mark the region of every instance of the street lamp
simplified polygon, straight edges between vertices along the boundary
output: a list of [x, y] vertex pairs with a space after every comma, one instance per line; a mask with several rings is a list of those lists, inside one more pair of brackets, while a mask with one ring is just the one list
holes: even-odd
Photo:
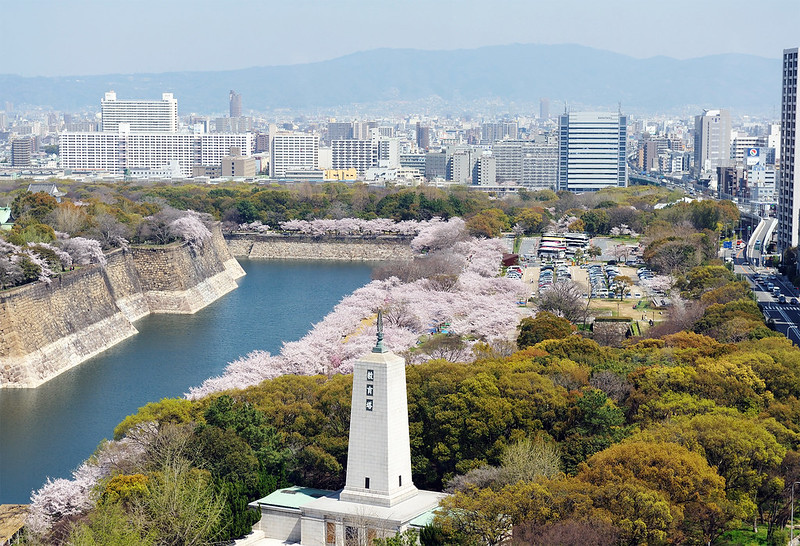
[[793, 541], [793, 535], [794, 525], [793, 521], [794, 517], [794, 486], [800, 483], [796, 481], [792, 483], [791, 492], [791, 505], [790, 528], [790, 540], [789, 544], [792, 545]]

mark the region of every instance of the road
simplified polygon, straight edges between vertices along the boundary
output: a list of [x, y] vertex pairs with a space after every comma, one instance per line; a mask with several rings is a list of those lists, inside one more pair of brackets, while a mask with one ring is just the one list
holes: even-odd
[[775, 286], [780, 288], [780, 293], [786, 297], [788, 303], [792, 297], [799, 297], [797, 288], [792, 285], [786, 278], [778, 274], [769, 276], [767, 281], [760, 283], [756, 283], [753, 278], [757, 271], [750, 262], [745, 248], [734, 259], [734, 273], [745, 275], [755, 294], [758, 304], [768, 321], [774, 321], [774, 329], [783, 334], [796, 345], [800, 347], [800, 304], [779, 303], [777, 298], [767, 291], [765, 283], [770, 281]]

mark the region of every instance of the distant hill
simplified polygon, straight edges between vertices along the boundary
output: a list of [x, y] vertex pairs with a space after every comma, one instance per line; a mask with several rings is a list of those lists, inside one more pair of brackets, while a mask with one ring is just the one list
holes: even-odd
[[781, 87], [781, 60], [738, 54], [717, 55], [685, 60], [660, 57], [641, 59], [576, 45], [515, 45], [448, 51], [427, 51], [407, 49], [380, 49], [361, 52], [326, 61], [299, 65], [259, 67], [232, 71], [181, 72], [62, 77], [25, 77], [0, 74], [0, 100], [68, 111], [98, 107], [104, 92], [114, 89], [119, 98], [160, 98], [161, 92], [173, 92], [178, 97], [180, 114], [227, 111], [228, 90], [234, 89], [243, 95], [244, 110], [266, 111], [281, 107], [296, 110], [334, 107], [356, 103], [411, 102], [432, 99], [457, 106], [484, 100], [538, 105], [539, 97], [550, 97], [554, 108], [564, 102], [576, 106], [614, 109], [619, 101], [627, 112], [690, 111], [704, 107], [730, 108], [737, 114], [772, 114], [779, 108]]

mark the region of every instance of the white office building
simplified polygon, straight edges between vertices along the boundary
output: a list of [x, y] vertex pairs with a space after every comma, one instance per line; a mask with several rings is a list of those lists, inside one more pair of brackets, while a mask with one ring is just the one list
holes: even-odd
[[244, 156], [250, 156], [251, 144], [251, 134], [210, 134], [143, 132], [136, 133], [128, 131], [123, 123], [119, 132], [66, 132], [61, 134], [59, 140], [61, 167], [66, 170], [85, 173], [129, 174], [133, 171], [159, 173], [169, 166], [170, 173], [175, 171], [173, 166], [176, 161], [181, 175], [191, 178], [193, 165], [219, 166], [225, 156], [229, 155], [231, 147], [238, 147]]
[[319, 168], [319, 136], [314, 134], [291, 132], [278, 132], [270, 135], [270, 178], [286, 178], [287, 171], [310, 170], [315, 170]]
[[369, 168], [373, 166], [373, 145], [372, 140], [350, 139], [342, 140], [335, 140], [331, 142], [332, 163], [333, 169], [344, 169], [355, 168], [359, 176], [363, 176]]
[[102, 118], [102, 132], [64, 132], [59, 135], [61, 168], [79, 173], [102, 174], [124, 174], [140, 177], [192, 177], [192, 167], [199, 166], [220, 167], [223, 158], [229, 154], [231, 147], [238, 147], [244, 156], [251, 156], [252, 137], [249, 133], [205, 134], [201, 131], [178, 131], [177, 110], [177, 101], [171, 93], [163, 93], [161, 101], [141, 100], [118, 100], [114, 91], [105, 94], [101, 102]]
[[781, 139], [779, 169], [780, 173], [777, 214], [778, 218], [778, 251], [782, 253], [786, 248], [798, 246], [798, 232], [800, 225], [798, 220], [800, 204], [800, 163], [797, 159], [798, 151], [797, 129], [798, 119], [797, 101], [798, 69], [798, 48], [784, 49], [783, 56], [781, 119]]
[[561, 115], [559, 119], [559, 144], [558, 189], [576, 192], [595, 191], [608, 187], [627, 187], [627, 167], [626, 158], [627, 136], [627, 116], [617, 113], [587, 112], [576, 112]]
[[748, 152], [752, 149], [757, 148], [763, 148], [767, 146], [767, 136], [737, 136], [732, 139], [730, 151], [730, 157], [734, 165], [740, 165], [745, 164]]
[[498, 183], [496, 174], [497, 162], [497, 158], [491, 155], [482, 155], [478, 160], [476, 166], [475, 183], [481, 186], [493, 186]]
[[729, 112], [721, 109], [705, 110], [702, 115], [695, 116], [694, 155], [694, 173], [698, 178], [715, 174], [718, 167], [725, 167], [730, 165], [731, 127], [731, 121]]
[[118, 100], [115, 91], [106, 92], [101, 102], [102, 126], [102, 132], [118, 132], [121, 124], [128, 124], [130, 132], [176, 132], [178, 128], [178, 111], [177, 102], [172, 93], [162, 93], [162, 100]]

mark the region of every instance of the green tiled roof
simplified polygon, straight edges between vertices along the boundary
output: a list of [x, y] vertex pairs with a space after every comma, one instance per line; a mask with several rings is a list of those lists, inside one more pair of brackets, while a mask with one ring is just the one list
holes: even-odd
[[318, 498], [328, 496], [334, 493], [334, 491], [292, 486], [294, 487], [285, 488], [277, 490], [263, 498], [262, 498], [251, 504], [278, 506], [288, 508], [298, 508]]
[[425, 527], [433, 521], [435, 514], [435, 510], [439, 509], [436, 507], [421, 514], [410, 521], [409, 525], [417, 527]]

